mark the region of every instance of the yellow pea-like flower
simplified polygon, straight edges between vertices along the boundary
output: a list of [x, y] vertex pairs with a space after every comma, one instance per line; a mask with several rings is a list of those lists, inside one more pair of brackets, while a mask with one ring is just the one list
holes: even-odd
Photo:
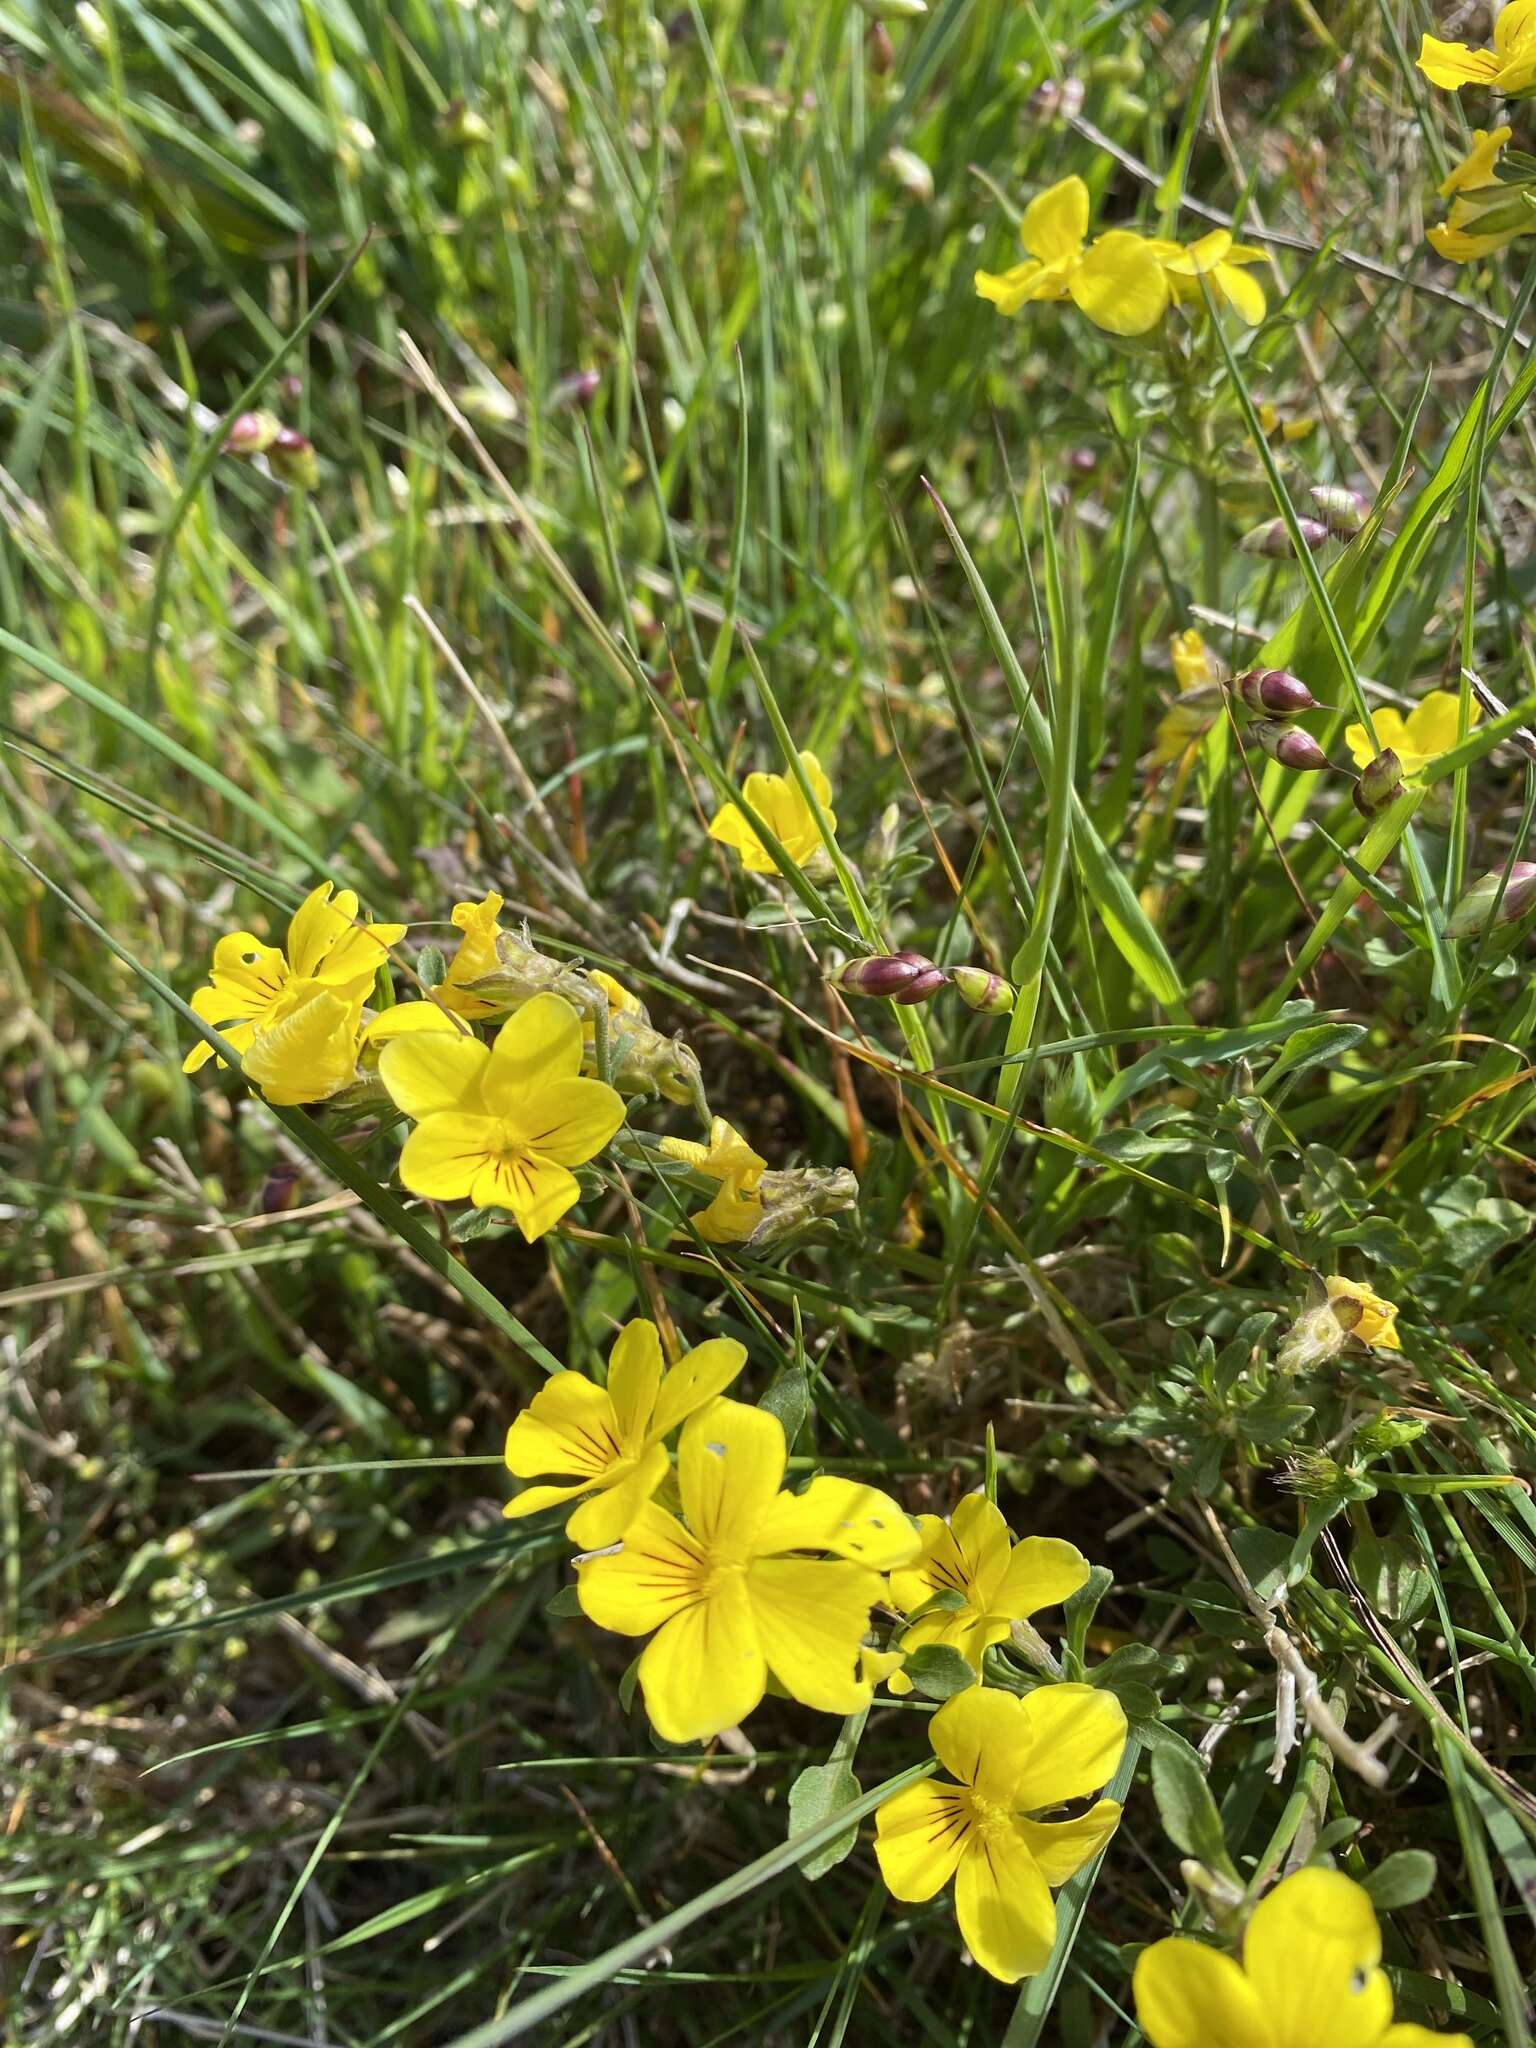
[[379, 1074], [393, 1102], [416, 1124], [400, 1153], [399, 1175], [407, 1189], [434, 1200], [468, 1199], [477, 1207], [506, 1207], [529, 1242], [543, 1236], [578, 1199], [581, 1188], [571, 1169], [591, 1159], [610, 1141], [624, 1118], [624, 1102], [609, 1085], [581, 1077], [582, 1037], [578, 1014], [559, 996], [537, 995], [506, 1021], [489, 1047], [466, 1032], [421, 1029], [389, 1040], [380, 1055]]
[[1216, 228], [1190, 245], [1158, 240], [1151, 245], [1168, 281], [1173, 298], [1180, 303], [1203, 303], [1207, 286], [1218, 304], [1227, 304], [1250, 327], [1259, 325], [1266, 313], [1266, 299], [1261, 284], [1248, 274], [1247, 267], [1263, 260], [1262, 250], [1235, 242], [1229, 231]]
[[[926, 1779], [893, 1796], [876, 1810], [876, 1855], [884, 1882], [894, 1897], [908, 1902], [932, 1899], [953, 1877], [960, 1934], [978, 1965], [1000, 1981], [1012, 1983], [1040, 1972], [1052, 1953], [1058, 1928], [1052, 1892], [1101, 1851], [1120, 1821], [1119, 1803], [1103, 1798], [1074, 1820], [1040, 1821], [1033, 1814], [1099, 1792], [1118, 1768], [1127, 1738], [1126, 1714], [1113, 1694], [1083, 1684], [1044, 1684], [1025, 1697], [976, 1685], [954, 1696], [934, 1714], [928, 1726], [932, 1748], [956, 1782]], [[1216, 2033], [1202, 2039], [1198, 2048], [1236, 2048]]]
[[[1415, 773], [1456, 744], [1459, 718], [1459, 699], [1456, 693], [1437, 689], [1426, 694], [1406, 719], [1394, 708], [1388, 707], [1372, 711], [1378, 742], [1373, 745], [1362, 723], [1348, 725], [1343, 736], [1357, 766], [1365, 767], [1384, 748], [1397, 753], [1404, 776]], [[1471, 702], [1469, 725], [1476, 725], [1482, 713], [1475, 699]]]
[[[801, 868], [824, 849], [825, 841], [817, 816], [794, 777], [760, 772], [748, 776], [741, 790], [746, 803], [768, 828], [792, 860]], [[709, 837], [736, 849], [747, 872], [770, 875], [779, 872], [775, 857], [737, 804], [728, 802], [716, 813], [709, 826]], [[815, 754], [803, 749], [798, 758], [833, 832], [836, 827], [831, 783]]]
[[658, 1149], [663, 1156], [688, 1164], [698, 1173], [718, 1181], [717, 1192], [707, 1206], [690, 1219], [701, 1238], [710, 1243], [744, 1242], [763, 1221], [764, 1209], [760, 1186], [767, 1164], [725, 1118], [714, 1117], [708, 1144], [674, 1138], [662, 1138]]
[[497, 966], [497, 941], [503, 898], [492, 890], [479, 902], [467, 901], [454, 904], [450, 921], [464, 935], [447, 965], [443, 980], [433, 992], [438, 1002], [456, 1014], [469, 1018], [485, 1017], [504, 1007], [468, 992], [465, 985], [491, 973]]
[[649, 1319], [633, 1319], [622, 1328], [610, 1354], [605, 1387], [573, 1371], [555, 1375], [508, 1428], [504, 1459], [512, 1475], [526, 1479], [553, 1472], [575, 1474], [570, 1484], [528, 1486], [505, 1505], [506, 1517], [517, 1518], [572, 1500], [580, 1501], [565, 1524], [567, 1536], [583, 1549], [597, 1549], [620, 1540], [669, 1472], [665, 1437], [728, 1387], [746, 1361], [745, 1347], [733, 1339], [709, 1339], [664, 1371], [658, 1328]]
[[1000, 274], [976, 272], [975, 291], [1006, 315], [1015, 315], [1029, 302], [1071, 300], [1095, 325], [1120, 336], [1135, 336], [1151, 330], [1167, 309], [1171, 290], [1150, 241], [1129, 230], [1109, 230], [1085, 246], [1090, 200], [1083, 180], [1073, 174], [1040, 194], [1026, 208], [1020, 224], [1020, 237], [1029, 260]]
[[322, 1101], [349, 1085], [356, 1077], [362, 997], [346, 997], [313, 980], [291, 980], [267, 1013], [242, 1062], [244, 1075], [272, 1104], [291, 1105]]
[[1324, 1283], [1333, 1317], [1345, 1334], [1366, 1345], [1382, 1349], [1401, 1350], [1401, 1341], [1396, 1328], [1398, 1305], [1378, 1295], [1368, 1285], [1335, 1275], [1327, 1278]]
[[861, 1668], [861, 1651], [871, 1609], [884, 1594], [882, 1572], [906, 1562], [918, 1549], [917, 1531], [892, 1497], [855, 1481], [820, 1475], [799, 1495], [780, 1490], [788, 1456], [783, 1426], [766, 1411], [722, 1398], [691, 1416], [680, 1438], [677, 1477], [684, 1521], [649, 1501], [638, 1510], [617, 1551], [579, 1563], [577, 1592], [589, 1619], [621, 1635], [652, 1637], [639, 1659], [638, 1678], [647, 1713], [662, 1738], [677, 1743], [705, 1740], [739, 1723], [762, 1701], [770, 1674], [793, 1699], [824, 1712], [847, 1716], [870, 1703], [873, 1685]]
[[1452, 169], [1438, 189], [1441, 197], [1451, 202], [1447, 220], [1427, 230], [1427, 239], [1439, 255], [1451, 262], [1466, 263], [1499, 249], [1520, 236], [1536, 232], [1536, 215], [1529, 202], [1533, 189], [1532, 180], [1503, 181], [1499, 177], [1497, 167], [1500, 154], [1511, 139], [1512, 129], [1506, 124], [1491, 131], [1475, 130], [1470, 152]]
[[1282, 1880], [1255, 1908], [1243, 1937], [1242, 1960], [1182, 1935], [1155, 1942], [1138, 1957], [1133, 1981], [1138, 2024], [1153, 2048], [1323, 2048], [1472, 2048], [1467, 2034], [1441, 2035], [1415, 2024], [1393, 2023], [1393, 1994], [1381, 1961], [1381, 1939], [1374, 1909], [1365, 1889], [1339, 1871], [1305, 1867]]
[[[982, 1494], [970, 1494], [961, 1501], [948, 1521], [931, 1514], [917, 1518], [923, 1548], [912, 1564], [891, 1574], [891, 1603], [908, 1614], [945, 1592], [962, 1596], [959, 1608], [934, 1608], [908, 1623], [899, 1640], [904, 1656], [926, 1643], [954, 1647], [979, 1676], [986, 1647], [1008, 1639], [1013, 1623], [1065, 1600], [1089, 1580], [1089, 1562], [1075, 1546], [1061, 1539], [1030, 1537], [1014, 1543], [1002, 1512]], [[909, 1692], [911, 1683], [899, 1672], [889, 1681], [892, 1693]]]
[[1469, 83], [1483, 85], [1506, 97], [1520, 97], [1536, 91], [1536, 0], [1510, 0], [1494, 21], [1494, 48], [1470, 49], [1466, 44], [1446, 42], [1424, 33], [1416, 66], [1433, 84], [1454, 91]]

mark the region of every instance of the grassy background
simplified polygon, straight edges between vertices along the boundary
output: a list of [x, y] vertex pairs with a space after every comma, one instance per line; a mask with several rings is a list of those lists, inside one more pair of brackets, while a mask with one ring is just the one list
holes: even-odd
[[[1186, 1852], [1247, 1882], [1321, 1846], [1380, 1884], [1401, 2013], [1523, 2045], [1536, 1892], [1529, 1573], [1533, 1295], [1529, 944], [1441, 938], [1461, 882], [1519, 852], [1534, 785], [1519, 749], [1478, 738], [1402, 838], [1363, 854], [1339, 737], [1347, 715], [1476, 670], [1511, 705], [1531, 698], [1528, 364], [1519, 254], [1455, 275], [1427, 257], [1421, 229], [1469, 124], [1409, 68], [1420, 5], [1334, 5], [1202, 7], [946, 0], [879, 40], [847, 0], [455, 5], [446, 0], [108, 0], [78, 12], [2, 0], [0, 126], [4, 931], [0, 1508], [7, 2037], [21, 2041], [637, 2041], [1126, 2043], [1134, 1947], [1198, 1916], [1178, 1867]], [[548, 1604], [569, 1577], [558, 1529], [502, 1523], [501, 1434], [541, 1374], [499, 1319], [338, 1185], [389, 1181], [388, 1138], [315, 1159], [307, 1125], [178, 1068], [188, 1032], [139, 969], [186, 997], [221, 930], [285, 914], [321, 874], [441, 943], [451, 902], [495, 884], [546, 944], [618, 971], [698, 1050], [710, 1098], [773, 1162], [855, 1167], [859, 1216], [780, 1264], [720, 1263], [680, 1238], [664, 1188], [639, 1172], [532, 1251], [501, 1233], [464, 1248], [471, 1272], [542, 1344], [590, 1370], [616, 1321], [664, 1300], [685, 1335], [739, 1334], [752, 1398], [789, 1373], [809, 1396], [798, 1456], [850, 1462], [939, 1511], [984, 1475], [989, 1427], [1014, 1528], [1069, 1534], [1115, 1574], [1090, 1636], [1153, 1747], [1060, 1977], [1017, 1998], [960, 1962], [947, 1907], [884, 1903], [867, 1842], [813, 1886], [785, 1867], [748, 1893], [728, 1880], [785, 1840], [788, 1785], [838, 1729], [778, 1704], [707, 1765], [665, 1757], [615, 1691], [629, 1649]], [[1182, 195], [1271, 231], [1270, 319], [1227, 360], [1198, 321], [1126, 349], [1051, 306], [1006, 325], [971, 292], [975, 266], [1003, 267], [1022, 200], [1069, 169], [1088, 178], [1102, 218], [1203, 231]], [[754, 890], [703, 836], [718, 778], [779, 764], [779, 725], [827, 761], [862, 899], [827, 884], [823, 920]], [[1187, 778], [1148, 767], [1174, 632], [1197, 621], [1225, 659], [1287, 661], [1313, 684], [1333, 773], [1287, 777], [1219, 722]], [[1038, 1005], [1023, 1037], [943, 996], [924, 1012], [840, 1006], [818, 966], [868, 918], [887, 941], [1014, 971]], [[1267, 1362], [1313, 1268], [1354, 1273], [1404, 1304], [1405, 1350], [1281, 1384]], [[1303, 570], [1234, 553], [1242, 530], [1328, 480], [1399, 491], [1383, 529]], [[1356, 1738], [1396, 1713], [1379, 1788], [1308, 1730], [1276, 1785], [1274, 1620]], [[309, 495], [217, 454], [216, 424], [253, 381], [320, 457]], [[867, 1788], [925, 1752], [919, 1702], [878, 1706], [855, 1766]], [[566, 1975], [724, 1882], [660, 1961]], [[1252, 433], [1258, 403], [1316, 429], [1271, 449]], [[406, 600], [435, 619], [489, 709], [484, 717]]]

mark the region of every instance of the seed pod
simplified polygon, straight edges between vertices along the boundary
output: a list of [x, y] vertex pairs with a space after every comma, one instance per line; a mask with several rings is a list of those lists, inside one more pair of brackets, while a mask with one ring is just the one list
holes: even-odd
[[872, 956], [847, 962], [831, 976], [833, 985], [845, 993], [891, 999], [907, 1004], [923, 1001], [947, 980], [946, 973], [924, 955], [909, 949], [893, 955]]
[[1331, 533], [1346, 540], [1351, 539], [1359, 532], [1371, 510], [1370, 502], [1360, 493], [1348, 487], [1339, 485], [1320, 485], [1310, 487], [1310, 496]]
[[1353, 801], [1357, 810], [1366, 818], [1374, 818], [1402, 794], [1402, 773], [1400, 757], [1389, 747], [1376, 756], [1362, 771], [1353, 791]]
[[[1460, 899], [1446, 925], [1446, 936], [1458, 939], [1479, 935], [1488, 925], [1504, 878], [1502, 870], [1483, 875]], [[1512, 865], [1498, 910], [1496, 923], [1500, 927], [1515, 924], [1536, 902], [1536, 862], [1518, 861]]]
[[1252, 711], [1278, 720], [1290, 720], [1318, 707], [1317, 701], [1304, 683], [1289, 672], [1271, 669], [1248, 671], [1236, 678], [1233, 687], [1243, 703]]
[[1327, 757], [1314, 739], [1302, 729], [1276, 720], [1257, 720], [1248, 727], [1250, 735], [1270, 758], [1291, 769], [1301, 771], [1315, 771], [1327, 767]]
[[223, 446], [223, 452], [243, 458], [248, 458], [267, 451], [273, 444], [282, 430], [281, 422], [275, 415], [262, 411], [240, 413], [232, 422]]
[[1015, 990], [1005, 979], [990, 970], [972, 965], [960, 965], [951, 970], [951, 981], [962, 999], [969, 1007], [983, 1014], [997, 1016], [1009, 1014], [1014, 1006]]
[[279, 429], [268, 450], [268, 460], [273, 473], [279, 480], [305, 490], [313, 489], [319, 483], [319, 466], [312, 443], [294, 428], [284, 427]]
[[[1277, 517], [1251, 530], [1238, 541], [1237, 546], [1240, 552], [1274, 559], [1282, 559], [1293, 554], [1292, 540], [1285, 521]], [[1322, 546], [1329, 536], [1329, 528], [1321, 521], [1307, 517], [1298, 517], [1297, 524], [1303, 543], [1310, 552]]]

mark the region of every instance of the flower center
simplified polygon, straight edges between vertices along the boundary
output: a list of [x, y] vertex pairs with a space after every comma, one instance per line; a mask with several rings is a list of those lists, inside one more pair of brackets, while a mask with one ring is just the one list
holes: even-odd
[[983, 1840], [991, 1840], [1007, 1833], [1012, 1827], [1010, 1808], [971, 1792], [969, 1796], [970, 1816], [972, 1824]]

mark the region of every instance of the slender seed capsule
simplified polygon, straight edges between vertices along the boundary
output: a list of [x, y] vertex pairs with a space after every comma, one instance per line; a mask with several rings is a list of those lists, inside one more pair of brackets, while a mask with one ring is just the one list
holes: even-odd
[[1317, 701], [1304, 683], [1289, 672], [1271, 669], [1248, 671], [1236, 678], [1233, 687], [1243, 703], [1254, 712], [1281, 720], [1289, 720], [1317, 708]]
[[[1503, 878], [1503, 870], [1484, 875], [1461, 897], [1447, 923], [1446, 936], [1459, 939], [1477, 936], [1488, 926]], [[1536, 902], [1536, 862], [1518, 861], [1511, 866], [1496, 920], [1499, 927], [1515, 924]]]
[[1257, 720], [1249, 726], [1249, 734], [1268, 755], [1282, 765], [1297, 771], [1317, 771], [1327, 766], [1327, 757], [1314, 739], [1301, 728], [1273, 720]]
[[847, 962], [831, 975], [832, 984], [845, 993], [910, 1002], [923, 1001], [947, 980], [942, 969], [925, 956], [910, 949], [892, 955], [872, 956]]
[[1346, 540], [1351, 539], [1359, 532], [1371, 510], [1370, 502], [1360, 493], [1346, 486], [1336, 485], [1317, 485], [1310, 488], [1310, 495], [1320, 515], [1332, 534]]
[[1015, 990], [1005, 979], [990, 970], [972, 965], [960, 965], [951, 970], [951, 980], [962, 999], [970, 1008], [984, 1014], [997, 1016], [1009, 1014], [1014, 1006]]
[[1353, 791], [1353, 801], [1357, 810], [1367, 819], [1377, 816], [1401, 795], [1403, 790], [1401, 761], [1396, 752], [1389, 747], [1376, 756], [1362, 771]]
[[[1275, 518], [1253, 529], [1237, 542], [1238, 551], [1268, 558], [1280, 559], [1292, 555], [1293, 549], [1290, 533], [1283, 518]], [[1329, 529], [1323, 522], [1309, 517], [1298, 517], [1297, 526], [1303, 543], [1310, 552], [1322, 546], [1329, 536]]]

